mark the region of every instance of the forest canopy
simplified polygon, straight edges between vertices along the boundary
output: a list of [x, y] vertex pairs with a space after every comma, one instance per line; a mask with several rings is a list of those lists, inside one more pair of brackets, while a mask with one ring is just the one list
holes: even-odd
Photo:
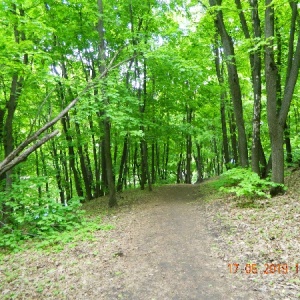
[[[109, 206], [117, 205], [116, 193], [129, 188], [151, 189], [155, 183], [197, 183], [235, 167], [249, 168], [261, 178], [269, 176], [274, 183], [284, 184], [284, 166], [299, 165], [299, 92], [298, 75], [300, 63], [300, 39], [298, 1], [272, 0], [259, 1], [223, 0], [196, 1], [128, 0], [117, 1], [97, 0], [92, 1], [64, 0], [3, 0], [0, 5], [0, 174], [1, 185], [0, 210], [0, 229], [9, 232], [18, 229], [21, 234], [33, 233], [31, 228], [38, 228], [42, 216], [57, 215], [58, 211], [68, 208], [70, 220], [74, 220], [69, 208], [83, 202], [109, 194]], [[273, 185], [271, 192], [273, 196], [282, 191], [282, 185]]]

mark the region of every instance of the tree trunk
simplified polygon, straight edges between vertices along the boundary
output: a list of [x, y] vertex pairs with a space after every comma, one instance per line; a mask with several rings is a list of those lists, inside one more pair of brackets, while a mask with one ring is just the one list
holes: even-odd
[[93, 160], [95, 179], [95, 184], [94, 197], [97, 198], [101, 196], [103, 196], [103, 192], [101, 189], [101, 181], [100, 162], [100, 154], [98, 157], [98, 151], [99, 147], [97, 147], [97, 142], [100, 143], [99, 141], [96, 142], [94, 129], [94, 125], [93, 120], [91, 116], [89, 116], [89, 127], [91, 132], [92, 140], [92, 141]]
[[53, 141], [52, 143], [52, 151], [53, 161], [54, 167], [56, 171], [56, 178], [57, 186], [59, 191], [60, 197], [60, 201], [64, 206], [65, 202], [65, 196], [64, 189], [62, 181], [61, 169], [60, 166], [59, 159], [55, 143]]
[[45, 185], [45, 189], [47, 197], [50, 197], [49, 190], [49, 186], [48, 175], [47, 166], [44, 153], [42, 149], [40, 147], [40, 155], [42, 163], [42, 166], [43, 176], [47, 177], [46, 178]]
[[195, 155], [195, 159], [197, 171], [197, 179], [196, 183], [201, 183], [203, 181], [202, 166], [202, 160], [201, 151], [201, 147], [199, 143], [196, 143], [197, 155]]
[[229, 161], [234, 165], [236, 165], [238, 161], [237, 144], [236, 132], [236, 128], [234, 115], [231, 111], [230, 113], [229, 120], [230, 136], [231, 140], [232, 156], [233, 161]]
[[[300, 64], [300, 31], [298, 34], [298, 39], [295, 52], [293, 51], [295, 27], [293, 16], [291, 20], [291, 26], [289, 54], [288, 57], [294, 59], [289, 59], [288, 62], [286, 80], [281, 108], [278, 111], [277, 90], [277, 68], [274, 57], [274, 47], [273, 43], [274, 37], [274, 23], [275, 17], [274, 4], [272, 0], [266, 0], [265, 23], [265, 36], [268, 42], [265, 49], [265, 70], [267, 99], [267, 113], [272, 154], [272, 181], [276, 183], [283, 184], [284, 182], [284, 152], [283, 147], [284, 137], [284, 128], [289, 110], [294, 91], [295, 86], [298, 76]], [[272, 189], [271, 194], [275, 195], [282, 191], [281, 187], [280, 188]], [[291, 5], [294, 14], [297, 9], [297, 5]]]
[[[251, 163], [252, 171], [256, 173], [261, 176], [262, 175], [262, 171], [260, 167], [260, 163], [261, 151], [263, 151], [261, 144], [260, 132], [261, 120], [261, 95], [262, 91], [261, 74], [262, 63], [261, 58], [261, 46], [252, 54], [250, 54], [250, 60], [252, 79], [253, 90], [254, 98], [253, 113], [252, 140], [252, 158]], [[261, 39], [261, 32], [260, 21], [258, 11], [258, 0], [249, 1], [252, 8], [252, 22], [253, 26], [254, 38]], [[244, 35], [250, 38], [250, 34], [248, 33]], [[265, 169], [265, 165], [261, 167]]]
[[[216, 14], [215, 24], [218, 31], [221, 37], [222, 42], [227, 65], [229, 85], [231, 93], [234, 111], [238, 134], [238, 141], [239, 163], [242, 167], [248, 167], [248, 157], [247, 140], [244, 122], [242, 100], [242, 98], [238, 75], [235, 58], [234, 48], [232, 39], [229, 35], [225, 27], [222, 10], [218, 10]], [[210, 5], [213, 6], [221, 5], [222, 0], [209, 0]]]
[[70, 128], [70, 125], [68, 121], [69, 120], [69, 116], [70, 115], [66, 114], [66, 117], [61, 119], [62, 124], [63, 126], [63, 130], [65, 134], [67, 143], [68, 145], [68, 151], [69, 153], [68, 158], [70, 166], [71, 169], [74, 177], [74, 181], [76, 190], [78, 196], [83, 197], [83, 192], [80, 181], [80, 177], [75, 163], [75, 153], [73, 143], [73, 139], [69, 132]]
[[168, 176], [168, 170], [169, 154], [169, 140], [168, 138], [166, 145], [166, 154], [165, 161], [164, 176], [164, 180], [167, 180]]
[[117, 191], [120, 192], [122, 191], [123, 186], [124, 182], [124, 178], [126, 175], [126, 166], [128, 155], [128, 140], [129, 134], [126, 134], [125, 138], [124, 139], [123, 150], [120, 165], [118, 180], [117, 187]]
[[[191, 184], [192, 176], [191, 164], [192, 156], [192, 138], [190, 133], [188, 133], [186, 137], [186, 172], [185, 183], [187, 184]], [[192, 109], [187, 106], [186, 109], [187, 118], [187, 122], [190, 126], [191, 125], [192, 119]]]
[[289, 165], [293, 163], [292, 147], [291, 145], [290, 132], [290, 128], [287, 122], [286, 121], [284, 128], [284, 137], [286, 148], [286, 161]]
[[152, 143], [151, 148], [151, 175], [152, 184], [154, 184], [156, 180], [155, 162], [155, 145], [156, 144]]
[[215, 66], [219, 84], [222, 90], [221, 89], [220, 98], [220, 113], [221, 117], [222, 135], [223, 149], [225, 164], [228, 169], [230, 160], [229, 153], [228, 138], [227, 134], [226, 117], [226, 104], [225, 106], [226, 93], [224, 85], [223, 66], [222, 68], [221, 61], [221, 52], [219, 48], [217, 38], [215, 40], [215, 46], [214, 50], [215, 54]]
[[85, 196], [86, 200], [90, 200], [93, 198], [92, 195], [92, 181], [89, 175], [88, 168], [89, 170], [89, 166], [87, 166], [87, 162], [85, 158], [85, 152], [84, 154], [82, 143], [80, 139], [81, 133], [79, 125], [76, 121], [75, 123], [75, 128], [77, 136], [77, 145], [79, 158], [81, 170], [82, 175], [85, 188]]
[[[112, 158], [111, 153], [110, 130], [110, 120], [108, 116], [106, 116], [106, 112], [104, 110], [104, 118], [103, 122], [104, 132], [103, 130], [104, 135], [103, 139], [104, 145], [104, 149], [106, 172], [107, 177], [109, 192], [109, 207], [117, 206], [116, 189], [115, 187], [114, 176]], [[103, 14], [103, 4], [102, 0], [98, 0], [98, 6], [99, 18], [97, 27], [99, 38], [99, 70], [101, 75], [105, 70], [106, 55], [105, 54], [106, 49], [105, 44], [104, 35], [105, 29], [104, 31]], [[102, 88], [102, 92], [104, 107], [106, 107], [110, 104], [106, 94], [105, 89], [103, 84]]]
[[180, 153], [180, 157], [178, 162], [177, 165], [177, 184], [181, 184], [179, 183], [183, 182], [183, 171], [182, 164], [183, 166], [182, 157], [182, 153]]

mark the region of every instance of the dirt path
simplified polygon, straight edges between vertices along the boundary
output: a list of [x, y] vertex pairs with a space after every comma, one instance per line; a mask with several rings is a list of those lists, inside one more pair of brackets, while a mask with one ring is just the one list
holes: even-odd
[[93, 242], [80, 244], [73, 249], [46, 256], [39, 253], [30, 261], [23, 265], [17, 262], [11, 268], [19, 270], [19, 277], [12, 280], [12, 286], [6, 286], [6, 290], [2, 291], [2, 295], [13, 289], [16, 289], [16, 299], [76, 299], [80, 300], [117, 299], [142, 300], [180, 299], [268, 299], [257, 292], [247, 290], [247, 283], [229, 276], [227, 263], [216, 258], [211, 249], [214, 243], [214, 238], [207, 229], [204, 216], [204, 205], [199, 201], [194, 202], [200, 197], [199, 186], [188, 185], [168, 185], [156, 189], [146, 203], [139, 205], [110, 218], [116, 225], [116, 229], [108, 232], [97, 232], [98, 240]]
[[[106, 279], [103, 283], [103, 274], [98, 275], [98, 288], [89, 290], [88, 294], [79, 299], [139, 299], [143, 300], [178, 299], [259, 299], [263, 295], [248, 291], [244, 283], [233, 281], [228, 275], [227, 263], [215, 258], [211, 251], [213, 237], [208, 233], [203, 214], [204, 206], [195, 201], [199, 196], [199, 186], [175, 185], [168, 185], [155, 190], [147, 203], [139, 206], [128, 214], [121, 215], [117, 223], [123, 226], [113, 233], [114, 250], [116, 254], [114, 261], [107, 261], [106, 271], [110, 271], [110, 275], [105, 274]], [[99, 270], [94, 269], [93, 277]]]

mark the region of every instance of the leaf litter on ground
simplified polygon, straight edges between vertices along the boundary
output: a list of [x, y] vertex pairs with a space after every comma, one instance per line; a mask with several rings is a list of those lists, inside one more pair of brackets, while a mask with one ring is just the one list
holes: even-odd
[[[300, 230], [300, 203], [299, 199], [300, 177], [300, 171], [298, 170], [287, 177], [286, 184], [288, 188], [287, 192], [283, 195], [268, 199], [255, 199], [250, 202], [246, 199], [229, 196], [224, 194], [220, 195], [218, 200], [209, 201], [206, 205], [206, 211], [207, 225], [209, 229], [216, 237], [217, 245], [213, 250], [217, 256], [224, 260], [224, 267], [228, 267], [228, 273], [230, 273], [229, 266], [234, 263], [239, 264], [239, 271], [235, 274], [229, 274], [234, 278], [236, 276], [249, 283], [254, 290], [258, 290], [266, 293], [273, 299], [300, 299], [300, 240], [299, 236]], [[251, 274], [251, 267], [255, 263], [258, 269], [257, 274]], [[245, 267], [250, 263], [246, 272]], [[276, 269], [271, 265], [275, 265]]]

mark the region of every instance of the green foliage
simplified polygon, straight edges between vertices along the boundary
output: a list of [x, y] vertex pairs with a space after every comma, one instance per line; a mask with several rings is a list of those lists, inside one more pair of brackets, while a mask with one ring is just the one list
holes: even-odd
[[78, 224], [71, 229], [60, 232], [55, 232], [50, 235], [48, 235], [45, 239], [41, 240], [36, 240], [35, 245], [34, 243], [35, 248], [40, 249], [51, 249], [51, 251], [59, 251], [63, 249], [66, 244], [71, 248], [76, 246], [78, 242], [86, 240], [92, 241], [95, 240], [93, 233], [99, 230], [110, 230], [114, 228], [111, 224], [102, 224], [100, 218], [93, 219], [91, 220], [87, 220], [83, 217], [81, 224]]
[[260, 197], [267, 198], [271, 197], [269, 192], [272, 187], [277, 187], [282, 185], [280, 185], [265, 179], [261, 179], [257, 174], [253, 172], [249, 169], [239, 168], [234, 168], [227, 171], [221, 175], [219, 180], [214, 183], [215, 187], [216, 187], [220, 190], [228, 193], [232, 193], [239, 197], [243, 196], [249, 198]]
[[31, 179], [21, 180], [13, 184], [12, 189], [9, 193], [5, 192], [0, 192], [0, 204], [2, 215], [0, 233], [0, 247], [12, 249], [18, 248], [19, 243], [30, 238], [37, 237], [42, 239], [60, 232], [71, 230], [75, 228], [79, 228], [84, 220], [83, 216], [84, 212], [80, 208], [81, 205], [79, 197], [74, 198], [69, 201], [67, 205], [63, 205], [52, 198], [45, 195], [38, 198], [35, 191], [44, 179], [39, 178], [34, 180]]

